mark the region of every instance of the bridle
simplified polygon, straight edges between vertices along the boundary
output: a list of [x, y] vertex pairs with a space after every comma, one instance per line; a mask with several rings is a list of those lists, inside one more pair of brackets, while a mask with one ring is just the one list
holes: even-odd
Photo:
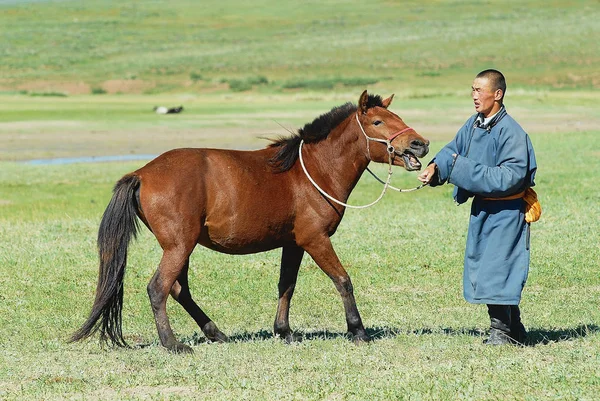
[[394, 139], [403, 133], [413, 129], [411, 127], [407, 127], [393, 134], [388, 138], [384, 140], [384, 139], [369, 137], [364, 130], [358, 118], [358, 113], [355, 114], [357, 123], [361, 130], [367, 141], [367, 149], [368, 157], [369, 161], [373, 161], [372, 160], [370, 153], [369, 141], [373, 141], [385, 144], [388, 152], [388, 157], [395, 153], [395, 149], [391, 143]]
[[301, 166], [305, 174], [314, 187], [324, 196], [335, 203], [348, 208], [361, 209], [372, 206], [379, 202], [383, 197], [388, 188], [401, 192], [411, 192], [422, 188], [428, 184], [422, 184], [414, 188], [408, 189], [399, 189], [390, 185], [391, 176], [393, 172], [392, 169], [392, 160], [395, 149], [391, 142], [397, 137], [403, 133], [413, 129], [411, 127], [407, 127], [393, 134], [386, 139], [382, 139], [370, 137], [367, 135], [359, 120], [358, 111], [355, 115], [357, 123], [366, 139], [368, 160], [372, 161], [370, 153], [369, 141], [379, 142], [386, 145], [386, 149], [388, 153], [388, 175], [385, 182], [378, 177], [367, 167], [366, 170], [384, 185], [382, 192], [376, 200], [368, 204], [357, 206], [347, 204], [336, 199], [324, 191], [314, 180], [307, 171], [302, 154], [303, 140], [301, 140], [299, 147], [299, 157]]

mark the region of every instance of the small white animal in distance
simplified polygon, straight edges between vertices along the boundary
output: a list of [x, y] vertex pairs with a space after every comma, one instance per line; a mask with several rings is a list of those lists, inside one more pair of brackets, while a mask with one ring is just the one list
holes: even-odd
[[154, 111], [158, 114], [175, 114], [179, 113], [183, 110], [183, 106], [169, 108], [162, 106], [156, 106], [155, 108], [154, 106]]

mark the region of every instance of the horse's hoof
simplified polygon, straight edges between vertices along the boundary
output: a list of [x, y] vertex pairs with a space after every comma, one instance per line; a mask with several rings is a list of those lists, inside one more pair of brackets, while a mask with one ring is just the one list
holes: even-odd
[[364, 332], [353, 335], [352, 341], [355, 345], [359, 345], [367, 343], [371, 341], [371, 339], [365, 332]]
[[218, 329], [214, 322], [210, 321], [205, 325], [201, 328], [203, 332], [208, 339], [213, 342], [221, 343], [225, 343], [229, 342], [229, 338], [223, 333]]
[[193, 354], [193, 349], [189, 346], [179, 342], [176, 342], [175, 344], [168, 346], [167, 347], [168, 351], [177, 354]]
[[286, 344], [290, 344], [300, 342], [302, 342], [303, 338], [302, 335], [295, 333], [290, 331], [290, 332], [279, 334], [279, 336]]
[[211, 340], [211, 341], [219, 343], [228, 343], [230, 338], [220, 331], [219, 331], [215, 333], [215, 335], [211, 338], [208, 339]]

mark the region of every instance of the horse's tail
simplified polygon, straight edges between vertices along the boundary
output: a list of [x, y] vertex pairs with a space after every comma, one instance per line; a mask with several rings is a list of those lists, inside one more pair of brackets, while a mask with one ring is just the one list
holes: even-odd
[[80, 329], [73, 334], [70, 341], [77, 341], [88, 337], [100, 330], [101, 341], [110, 340], [114, 345], [127, 346], [122, 334], [123, 281], [127, 259], [128, 246], [132, 236], [136, 237], [138, 229], [136, 192], [140, 184], [139, 176], [132, 174], [127, 174], [114, 186], [113, 195], [103, 215], [98, 232], [99, 263], [99, 274], [94, 304], [87, 320]]

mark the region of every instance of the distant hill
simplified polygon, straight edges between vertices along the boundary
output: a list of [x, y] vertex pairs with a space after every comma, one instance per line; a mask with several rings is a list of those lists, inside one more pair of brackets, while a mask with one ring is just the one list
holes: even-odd
[[597, 41], [600, 36], [600, 8], [597, 1], [548, 0], [470, 1], [368, 1], [305, 2], [251, 1], [198, 2], [193, 0], [172, 0], [168, 2], [129, 2], [106, 0], [4, 1], [0, 3], [0, 91], [91, 93], [152, 93], [220, 91], [251, 91], [275, 92], [301, 90], [331, 91], [338, 88], [383, 85], [398, 88], [421, 88], [437, 91], [465, 90], [474, 74], [485, 68], [494, 67], [506, 72], [511, 88], [600, 89], [600, 54]]

